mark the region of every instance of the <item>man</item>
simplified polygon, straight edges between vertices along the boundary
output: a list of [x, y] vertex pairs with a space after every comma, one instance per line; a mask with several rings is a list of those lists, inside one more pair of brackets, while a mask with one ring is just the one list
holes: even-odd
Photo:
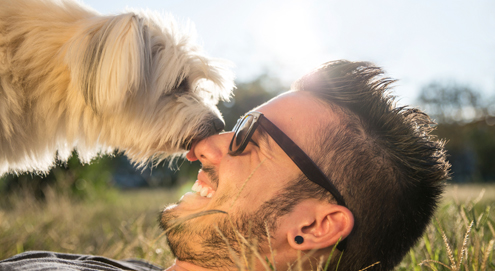
[[[203, 166], [193, 190], [199, 192], [186, 194], [179, 203], [168, 207], [162, 213], [161, 224], [168, 232], [168, 242], [178, 261], [169, 270], [239, 269], [254, 263], [257, 271], [266, 267], [265, 258], [278, 270], [285, 270], [306, 254], [312, 254], [302, 265], [305, 270], [314, 268], [332, 254], [331, 262], [335, 266], [339, 260], [339, 270], [358, 270], [374, 265], [370, 270], [392, 270], [422, 234], [433, 213], [448, 173], [449, 165], [445, 158], [442, 142], [434, 140], [429, 134], [432, 122], [429, 117], [417, 109], [395, 108], [392, 97], [386, 93], [393, 80], [381, 78], [382, 70], [368, 63], [337, 61], [325, 64], [297, 81], [289, 92], [282, 94], [240, 119], [233, 132], [212, 136], [194, 144], [187, 157], [191, 161], [199, 160]], [[260, 260], [249, 261], [241, 253], [250, 254], [249, 248], [242, 249], [244, 242], [241, 236], [255, 236]], [[209, 210], [223, 211], [196, 217]], [[342, 244], [332, 253], [335, 245], [340, 239]]]
[[[448, 175], [449, 165], [445, 158], [443, 143], [430, 136], [432, 120], [418, 109], [394, 108], [393, 97], [386, 95], [393, 80], [380, 77], [383, 71], [371, 64], [362, 62], [337, 61], [327, 63], [295, 82], [290, 90], [244, 115], [233, 130], [195, 142], [186, 157], [191, 161], [200, 160], [202, 167], [192, 193], [187, 193], [178, 203], [165, 208], [160, 218], [172, 251], [177, 257], [175, 264], [166, 270], [270, 270], [274, 268], [278, 270], [315, 270], [329, 261], [332, 270], [358, 270], [371, 266], [368, 270], [392, 270], [420, 237], [431, 218]], [[122, 266], [127, 263], [105, 259], [105, 263]], [[11, 266], [17, 261], [10, 259]]]

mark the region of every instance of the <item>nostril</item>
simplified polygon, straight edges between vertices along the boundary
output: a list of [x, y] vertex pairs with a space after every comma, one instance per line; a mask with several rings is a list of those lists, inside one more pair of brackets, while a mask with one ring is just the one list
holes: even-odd
[[220, 119], [215, 119], [213, 120], [213, 124], [215, 131], [216, 132], [220, 132], [224, 129], [225, 125], [223, 121]]

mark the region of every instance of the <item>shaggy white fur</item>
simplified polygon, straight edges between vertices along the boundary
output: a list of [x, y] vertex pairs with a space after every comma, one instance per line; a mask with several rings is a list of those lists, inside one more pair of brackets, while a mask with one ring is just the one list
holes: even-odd
[[225, 61], [206, 57], [199, 46], [195, 44], [191, 27], [179, 27], [170, 15], [160, 17], [157, 13], [138, 11], [117, 15], [103, 16], [75, 1], [69, 0], [0, 0], [0, 176], [7, 172], [45, 172], [54, 165], [56, 158], [65, 161], [71, 154], [72, 150], [76, 149], [81, 160], [87, 163], [100, 152], [106, 153], [116, 149], [123, 151], [133, 162], [143, 165], [151, 161], [181, 154], [193, 140], [211, 135], [223, 130], [223, 121], [215, 105], [219, 99], [228, 99], [234, 86], [233, 75]]

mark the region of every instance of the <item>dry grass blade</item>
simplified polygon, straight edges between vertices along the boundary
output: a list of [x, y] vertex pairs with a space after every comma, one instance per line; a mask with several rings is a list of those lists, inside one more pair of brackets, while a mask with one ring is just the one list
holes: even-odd
[[487, 223], [490, 230], [492, 234], [492, 236], [494, 236], [495, 238], [495, 231], [493, 226], [489, 220]]
[[451, 249], [447, 239], [447, 237], [444, 231], [442, 230], [441, 229], [442, 233], [442, 237], [444, 242], [444, 244], [447, 250], [449, 259], [451, 264], [451, 266], [450, 270], [452, 270], [457, 271], [456, 264], [453, 254], [452, 249]]
[[439, 264], [445, 267], [450, 270], [454, 270], [452, 268], [445, 264], [441, 262], [433, 260], [424, 260], [418, 265], [422, 266], [425, 265], [431, 268], [431, 269], [438, 270], [429, 264], [431, 263], [434, 263]]
[[475, 205], [479, 202], [480, 202], [484, 195], [486, 191], [486, 190], [484, 187], [480, 192], [480, 193], [477, 198], [473, 200], [473, 205]]
[[297, 250], [297, 259], [298, 259], [296, 263], [296, 267], [297, 267], [296, 271], [303, 271], [301, 257], [301, 250]]
[[223, 234], [217, 226], [215, 226], [216, 231], [217, 231], [227, 246], [227, 248], [230, 254], [233, 258], [234, 262], [239, 270], [245, 270], [243, 264], [242, 266], [241, 260], [237, 257], [236, 253], [232, 248], [228, 240]]
[[[299, 270], [303, 270], [302, 268], [302, 264], [310, 259], [313, 255], [315, 253], [319, 250], [316, 249], [314, 249], [306, 253], [305, 253], [303, 257], [298, 257], [298, 266], [301, 266], [301, 269]], [[302, 251], [299, 253], [303, 253]], [[313, 270], [312, 268], [311, 270]], [[311, 265], [311, 262], [310, 263]]]
[[261, 255], [260, 255], [257, 247], [255, 247], [246, 240], [244, 236], [238, 232], [236, 231], [237, 234], [241, 240], [252, 252], [259, 260], [259, 262], [263, 265], [264, 269], [269, 271], [272, 270], [267, 264]]
[[[342, 237], [340, 237], [337, 242], [333, 247], [329, 255], [325, 264], [324, 270], [328, 270], [329, 265], [334, 253], [337, 246], [341, 241]], [[342, 257], [343, 253], [344, 252], [340, 253], [340, 257]]]
[[480, 238], [472, 238], [473, 242], [472, 241], [473, 245], [472, 244], [471, 248], [474, 252], [470, 259], [471, 265], [474, 267], [471, 269], [478, 271], [480, 260], [481, 247], [481, 243]]
[[359, 270], [360, 271], [364, 271], [378, 264], [380, 264], [380, 262], [377, 262], [363, 269]]
[[323, 271], [323, 267], [325, 262], [325, 257], [322, 255], [320, 258], [319, 265], [318, 263], [317, 271]]
[[228, 213], [224, 211], [220, 210], [212, 209], [214, 210], [209, 210], [203, 211], [186, 216], [185, 217], [176, 219], [171, 222], [173, 222], [171, 226], [164, 232], [167, 232], [171, 230], [172, 228], [176, 227], [181, 224], [189, 220], [199, 217], [209, 215], [216, 214], [221, 213], [219, 214], [224, 214], [228, 215]]
[[[233, 222], [230, 215], [229, 217], [228, 215], [228, 219], [233, 231], [236, 233], [235, 235], [237, 243], [238, 243], [240, 248], [242, 248], [242, 244], [241, 241], [238, 236], [241, 235], [238, 231]], [[246, 253], [243, 253], [242, 256], [243, 257], [246, 264], [247, 267], [249, 264], [247, 257], [246, 258]]]
[[464, 208], [462, 207], [461, 206], [460, 215], [461, 213], [461, 218], [462, 218], [466, 227], [468, 227], [469, 221], [469, 219], [468, 219]]
[[456, 184], [454, 187], [453, 194], [453, 198], [456, 206], [459, 206], [460, 204], [458, 189], [458, 187]]
[[482, 263], [480, 270], [482, 271], [486, 270], [486, 265], [490, 254], [493, 248], [495, 241], [495, 239], [492, 239], [487, 246], [484, 253]]
[[[474, 221], [472, 221], [466, 232], [464, 239], [459, 257], [459, 260], [456, 267], [456, 270], [459, 270], [462, 262], [463, 260], [464, 255], [466, 252], [467, 246], [467, 242], [469, 238], [470, 233], [474, 223]], [[467, 259], [467, 256], [466, 257]]]
[[271, 237], [267, 222], [265, 220], [265, 229], [267, 234], [267, 238], [270, 251], [270, 254], [272, 258], [272, 266], [274, 267], [274, 271], [276, 271], [275, 262], [275, 256], [274, 252], [272, 248], [271, 241]]
[[247, 177], [242, 186], [239, 190], [230, 207], [229, 211], [230, 211], [235, 203], [239, 197], [244, 188], [247, 183], [251, 178], [253, 175], [257, 170], [266, 160], [266, 158], [260, 162], [253, 170], [249, 176]]

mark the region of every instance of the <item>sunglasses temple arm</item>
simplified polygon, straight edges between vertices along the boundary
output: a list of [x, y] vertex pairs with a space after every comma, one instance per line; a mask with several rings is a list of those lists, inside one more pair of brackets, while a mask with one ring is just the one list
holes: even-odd
[[[311, 160], [307, 154], [275, 125], [269, 120], [263, 116], [259, 120], [260, 123], [270, 135], [275, 142], [282, 148], [308, 179], [316, 183], [331, 193], [339, 205], [346, 206], [343, 198], [340, 193], [336, 188], [324, 174], [318, 166]], [[290, 146], [290, 148], [284, 148], [284, 146]], [[307, 159], [303, 159], [300, 157], [307, 157]], [[308, 168], [312, 170], [302, 170]]]

